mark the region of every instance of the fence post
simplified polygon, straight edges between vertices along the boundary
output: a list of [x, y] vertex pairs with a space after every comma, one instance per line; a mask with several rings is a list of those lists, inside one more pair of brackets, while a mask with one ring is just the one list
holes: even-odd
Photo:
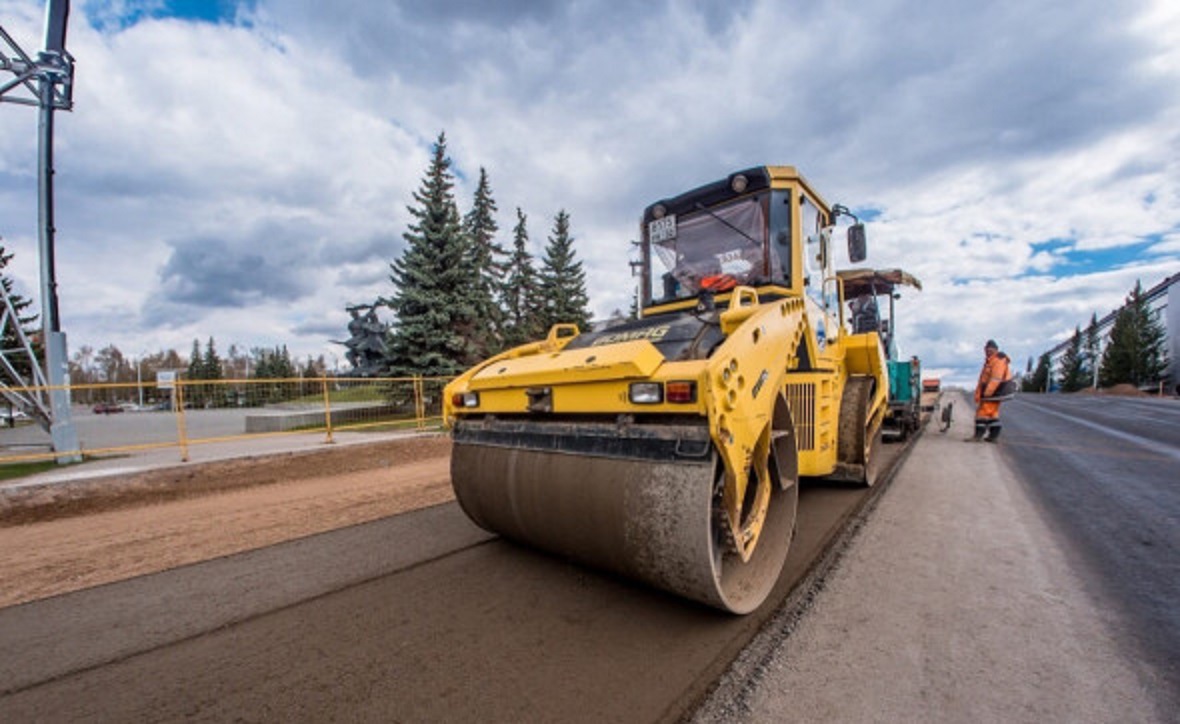
[[323, 377], [321, 379], [325, 413], [326, 434], [327, 436], [326, 443], [334, 443], [332, 427], [330, 396], [327, 378]]
[[417, 417], [418, 429], [424, 429], [426, 426], [426, 403], [422, 398], [422, 377], [419, 375], [414, 375], [414, 416]]
[[189, 460], [186, 423], [184, 409], [184, 380], [177, 379], [174, 386], [175, 394], [173, 397], [174, 409], [177, 419], [178, 442], [181, 450], [181, 462], [188, 462]]

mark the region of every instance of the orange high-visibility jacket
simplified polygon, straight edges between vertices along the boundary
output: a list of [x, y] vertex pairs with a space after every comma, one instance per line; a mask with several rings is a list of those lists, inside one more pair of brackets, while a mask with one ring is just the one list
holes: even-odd
[[1000, 403], [996, 401], [984, 401], [985, 398], [994, 396], [1000, 385], [1012, 377], [1008, 356], [1002, 352], [997, 352], [985, 360], [974, 395], [974, 400], [978, 406], [977, 417], [992, 418], [998, 418], [999, 407]]

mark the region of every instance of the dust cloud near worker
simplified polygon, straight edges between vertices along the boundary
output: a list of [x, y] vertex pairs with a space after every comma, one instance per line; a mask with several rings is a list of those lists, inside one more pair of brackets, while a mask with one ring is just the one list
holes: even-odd
[[1000, 413], [1001, 402], [1013, 396], [1013, 380], [1009, 357], [999, 350], [997, 343], [993, 340], [988, 340], [985, 345], [985, 359], [974, 394], [974, 400], [977, 405], [974, 436], [966, 439], [973, 442], [996, 442], [1001, 432]]

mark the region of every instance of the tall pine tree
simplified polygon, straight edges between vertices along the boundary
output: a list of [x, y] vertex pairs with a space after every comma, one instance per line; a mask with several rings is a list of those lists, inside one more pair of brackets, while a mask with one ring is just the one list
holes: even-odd
[[186, 378], [190, 380], [195, 380], [204, 379], [204, 373], [203, 360], [198, 339], [194, 339], [192, 349], [187, 367]]
[[1082, 350], [1084, 355], [1087, 377], [1087, 384], [1092, 387], [1097, 384], [1097, 375], [1101, 359], [1101, 342], [1098, 322], [1096, 313], [1094, 313], [1083, 335]]
[[1022, 383], [1021, 390], [1027, 392], [1043, 392], [1047, 391], [1051, 363], [1051, 359], [1049, 353], [1043, 353], [1039, 359], [1035, 370], [1030, 375], [1025, 377]]
[[1061, 391], [1066, 392], [1075, 392], [1087, 387], [1089, 382], [1085, 362], [1081, 330], [1075, 326], [1075, 331], [1069, 341], [1069, 345], [1063, 353], [1059, 362], [1058, 372], [1061, 382]]
[[190, 384], [185, 385], [183, 393], [187, 403], [197, 407], [204, 407], [209, 397], [209, 386], [199, 383], [199, 381], [206, 379], [203, 359], [198, 338], [194, 339], [185, 377], [185, 381]]
[[201, 360], [201, 364], [203, 379], [214, 380], [219, 380], [223, 378], [222, 361], [215, 349], [215, 343], [212, 335], [208, 340], [205, 350]]
[[472, 209], [464, 218], [464, 231], [467, 236], [472, 264], [477, 272], [470, 289], [471, 298], [476, 310], [476, 317], [483, 322], [475, 330], [474, 342], [477, 356], [483, 359], [503, 349], [503, 314], [497, 303], [498, 294], [504, 282], [506, 251], [494, 240], [498, 227], [495, 217], [497, 209], [491, 190], [486, 169], [481, 166], [479, 181], [474, 197]]
[[1142, 292], [1141, 283], [1137, 281], [1125, 304], [1118, 312], [1109, 334], [1109, 339], [1102, 357], [1102, 366], [1100, 370], [1100, 384], [1105, 387], [1121, 384], [1130, 384], [1136, 387], [1155, 383], [1163, 373], [1166, 361], [1165, 352], [1166, 332]]
[[517, 222], [513, 231], [513, 251], [509, 260], [506, 279], [501, 291], [501, 306], [504, 312], [504, 347], [513, 347], [538, 339], [543, 333], [537, 312], [539, 305], [539, 291], [537, 287], [537, 274], [533, 264], [533, 258], [528, 249], [527, 215], [517, 206]]
[[539, 311], [544, 331], [554, 324], [563, 323], [575, 323], [583, 332], [589, 328], [589, 302], [586, 290], [585, 275], [581, 262], [576, 260], [573, 245], [574, 238], [570, 235], [568, 214], [562, 209], [556, 216], [552, 234], [548, 239], [540, 273], [541, 307]]
[[288, 379], [298, 376], [286, 344], [273, 349], [259, 348], [254, 348], [251, 352], [254, 359], [252, 378], [257, 379]]
[[479, 305], [472, 290], [477, 284], [478, 275], [454, 198], [451, 160], [447, 157], [445, 132], [440, 134], [433, 148], [433, 156], [420, 189], [414, 193], [415, 206], [408, 207], [415, 220], [403, 236], [408, 244], [402, 256], [391, 264], [391, 279], [397, 290], [386, 301], [396, 318], [387, 353], [388, 366], [393, 375], [452, 376], [479, 360], [480, 351], [475, 339], [479, 336]]

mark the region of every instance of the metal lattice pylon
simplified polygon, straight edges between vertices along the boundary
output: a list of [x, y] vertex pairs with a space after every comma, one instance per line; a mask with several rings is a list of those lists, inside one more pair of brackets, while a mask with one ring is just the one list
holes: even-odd
[[[20, 329], [19, 321], [6, 293], [3, 313], [4, 325], [12, 325], [29, 356], [33, 376], [41, 375], [39, 388], [22, 393], [7, 385], [2, 393], [7, 400], [27, 403], [20, 407], [29, 411], [49, 432], [60, 463], [80, 460], [80, 447], [71, 417], [68, 383], [66, 337], [60, 326], [54, 254], [53, 155], [54, 111], [72, 109], [74, 60], [65, 48], [70, 2], [66, 0], [46, 0], [45, 48], [34, 57], [23, 51], [7, 32], [0, 28], [0, 39], [8, 48], [0, 47], [0, 71], [11, 73], [11, 79], [0, 85], [0, 101], [33, 106], [39, 109], [38, 219], [41, 278], [41, 308], [44, 367], [38, 364], [32, 345]], [[6, 355], [2, 366], [5, 374], [18, 372]]]
[[[4, 285], [0, 285], [0, 296], [2, 300], [0, 307], [0, 338], [11, 343], [15, 342], [15, 346], [0, 348], [0, 394], [9, 405], [26, 413], [48, 432], [52, 419], [48, 383], [32, 342], [20, 323], [20, 319]], [[21, 373], [21, 369], [31, 370], [27, 376]]]

